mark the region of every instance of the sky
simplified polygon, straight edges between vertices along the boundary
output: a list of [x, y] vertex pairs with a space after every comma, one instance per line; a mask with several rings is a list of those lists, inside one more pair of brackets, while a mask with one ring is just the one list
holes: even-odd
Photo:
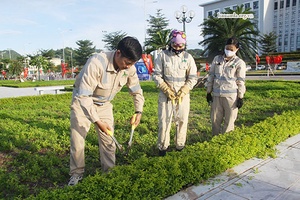
[[1, 0], [0, 5], [0, 51], [12, 49], [23, 55], [29, 54], [36, 55], [40, 50], [61, 49], [64, 47], [79, 48], [75, 41], [84, 40], [90, 40], [97, 49], [105, 50], [105, 44], [102, 40], [104, 34], [120, 31], [127, 33], [127, 35], [136, 37], [143, 46], [145, 38], [145, 32], [149, 25], [146, 21], [150, 15], [155, 16], [158, 9], [161, 9], [161, 13], [169, 20], [169, 26], [166, 28], [182, 30], [184, 25], [177, 21], [174, 14], [176, 10], [180, 11], [182, 5], [186, 5], [188, 12], [191, 10], [195, 12], [195, 16], [190, 23], [186, 23], [186, 29], [188, 49], [201, 48], [198, 44], [203, 38], [200, 36], [201, 30], [199, 26], [203, 21], [203, 8], [199, 6], [200, 3], [209, 2], [212, 0], [202, 1], [198, 0]]

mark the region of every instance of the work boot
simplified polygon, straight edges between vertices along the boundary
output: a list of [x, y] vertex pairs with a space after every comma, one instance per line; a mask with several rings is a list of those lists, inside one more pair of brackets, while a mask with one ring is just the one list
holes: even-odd
[[74, 186], [78, 184], [78, 182], [82, 180], [82, 176], [71, 176], [71, 177], [69, 181], [68, 186]]
[[185, 148], [183, 147], [179, 148], [176, 148], [176, 151], [180, 152]]
[[163, 156], [162, 157], [166, 155], [167, 150], [159, 150], [159, 156]]

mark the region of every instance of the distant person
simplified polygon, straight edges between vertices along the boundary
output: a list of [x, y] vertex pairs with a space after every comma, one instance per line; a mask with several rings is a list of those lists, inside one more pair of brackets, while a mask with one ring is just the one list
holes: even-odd
[[175, 138], [176, 150], [181, 151], [185, 146], [187, 131], [189, 111], [190, 111], [190, 91], [197, 82], [197, 70], [195, 62], [192, 56], [185, 51], [186, 47], [186, 35], [183, 31], [174, 30], [171, 32], [170, 39], [169, 48], [159, 53], [157, 57], [154, 61], [154, 66], [153, 79], [157, 86], [160, 90], [158, 104], [158, 116], [159, 122], [158, 139], [157, 143], [159, 151], [159, 156], [165, 156], [170, 143], [170, 133], [172, 118], [173, 116], [176, 123], [176, 134]]
[[225, 54], [216, 56], [212, 62], [209, 72], [207, 83], [207, 102], [211, 103], [211, 111], [212, 133], [213, 135], [217, 135], [221, 133], [225, 133], [234, 130], [234, 124], [237, 117], [238, 111], [243, 105], [243, 100], [246, 89], [245, 84], [246, 69], [246, 65], [244, 61], [236, 55], [236, 54], [239, 49], [239, 43], [237, 39], [233, 37], [228, 39], [225, 45], [225, 49], [224, 50]]
[[71, 124], [70, 129], [71, 133], [70, 138], [71, 142], [70, 151], [70, 179], [68, 185], [76, 185], [83, 177], [85, 166], [85, 154], [84, 156], [85, 139], [90, 128], [91, 123], [95, 123], [95, 128], [98, 135], [101, 166], [103, 172], [107, 172], [111, 168], [115, 166], [115, 156], [116, 146], [111, 137], [108, 135], [107, 130], [114, 131], [113, 105], [112, 106], [111, 101], [124, 85], [126, 84], [133, 99], [135, 109], [136, 117], [135, 121], [130, 122], [136, 126], [140, 123], [144, 102], [143, 94], [134, 65], [142, 56], [142, 48], [138, 40], [132, 37], [126, 37], [118, 43], [117, 50], [112, 52], [104, 52], [96, 54], [90, 57], [85, 65], [77, 77], [75, 81], [71, 106], [70, 120]]

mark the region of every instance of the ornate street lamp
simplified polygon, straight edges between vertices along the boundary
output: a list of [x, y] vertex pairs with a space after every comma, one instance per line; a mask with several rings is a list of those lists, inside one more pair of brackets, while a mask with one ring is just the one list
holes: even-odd
[[[184, 4], [182, 7], [181, 5], [181, 11], [176, 11], [175, 13], [175, 17], [179, 23], [183, 23], [183, 30], [185, 33], [185, 23], [190, 23], [194, 17], [195, 16], [195, 12], [191, 10], [188, 12], [187, 12], [187, 8]], [[187, 17], [186, 15], [187, 14]]]

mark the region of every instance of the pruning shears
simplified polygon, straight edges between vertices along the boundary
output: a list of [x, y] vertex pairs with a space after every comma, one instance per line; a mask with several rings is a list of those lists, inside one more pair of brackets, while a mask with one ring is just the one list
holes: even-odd
[[119, 143], [114, 136], [112, 132], [113, 131], [111, 131], [107, 129], [106, 132], [108, 134], [109, 134], [115, 143], [118, 149], [122, 152], [123, 150], [122, 144], [121, 146]]
[[136, 119], [136, 115], [138, 114], [134, 114], [131, 120], [131, 125], [132, 123], [130, 137], [128, 144], [128, 147], [126, 153], [124, 154], [128, 155], [128, 153], [131, 147], [133, 138], [134, 130], [136, 127], [134, 124], [134, 123]]

